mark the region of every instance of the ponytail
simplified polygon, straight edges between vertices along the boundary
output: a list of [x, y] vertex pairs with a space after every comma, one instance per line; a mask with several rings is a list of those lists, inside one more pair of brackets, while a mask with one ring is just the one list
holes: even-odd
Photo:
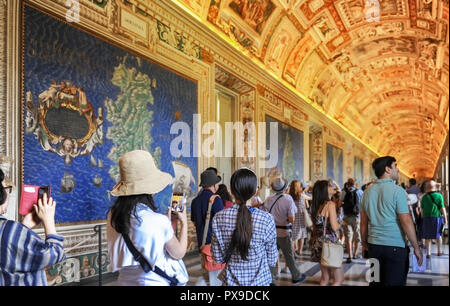
[[246, 205], [246, 201], [250, 199], [255, 194], [257, 186], [257, 178], [253, 171], [243, 168], [234, 172], [230, 180], [231, 190], [236, 199], [240, 201], [240, 205], [236, 220], [236, 226], [232, 236], [225, 261], [227, 262], [231, 256], [232, 253], [236, 248], [243, 260], [247, 260], [249, 250], [253, 232], [253, 228], [251, 212], [249, 210]]
[[236, 227], [233, 233], [230, 246], [230, 251], [237, 249], [240, 255], [243, 260], [247, 260], [248, 252], [249, 249], [253, 231], [252, 221], [251, 214], [249, 210], [243, 201], [240, 205], [237, 216]]
[[3, 171], [0, 168], [0, 205], [3, 205], [6, 200], [7, 197], [6, 190], [5, 190], [3, 185], [4, 175]]

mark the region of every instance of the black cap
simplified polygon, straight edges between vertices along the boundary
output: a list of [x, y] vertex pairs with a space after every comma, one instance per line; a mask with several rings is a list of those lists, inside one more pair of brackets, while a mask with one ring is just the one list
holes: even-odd
[[218, 183], [222, 180], [220, 176], [219, 176], [212, 170], [205, 170], [205, 171], [201, 173], [201, 179], [200, 186], [205, 187], [209, 187], [214, 185]]

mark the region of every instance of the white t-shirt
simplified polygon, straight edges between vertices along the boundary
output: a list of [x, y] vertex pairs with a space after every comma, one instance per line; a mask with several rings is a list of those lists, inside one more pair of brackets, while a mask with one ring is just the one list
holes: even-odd
[[[130, 231], [129, 235], [130, 239], [136, 248], [148, 261], [154, 267], [155, 265], [166, 272], [171, 269], [168, 260], [168, 255], [164, 248], [165, 244], [174, 237], [174, 232], [170, 222], [167, 216], [152, 211], [149, 207], [144, 204], [139, 204], [135, 207], [137, 215], [141, 220], [140, 224], [132, 213], [130, 223]], [[153, 285], [160, 286], [168, 285], [168, 281], [160, 276], [153, 272], [145, 273], [138, 262], [134, 260], [132, 253], [129, 250], [121, 234], [117, 233], [114, 228], [110, 225], [111, 213], [109, 213], [107, 223], [107, 239], [109, 255], [113, 272], [119, 270], [119, 284], [127, 286], [149, 286]]]
[[408, 205], [412, 205], [417, 203], [419, 199], [418, 198], [416, 194], [407, 194], [407, 201]]

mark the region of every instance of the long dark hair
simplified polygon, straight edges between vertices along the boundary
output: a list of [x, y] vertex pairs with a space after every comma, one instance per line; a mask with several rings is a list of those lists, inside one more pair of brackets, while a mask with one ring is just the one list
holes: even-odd
[[0, 168], [0, 205], [4, 204], [5, 200], [6, 202], [7, 195], [6, 190], [5, 190], [3, 185], [3, 181], [5, 177], [3, 172]]
[[242, 259], [247, 260], [248, 253], [252, 236], [253, 230], [252, 220], [250, 211], [246, 206], [246, 201], [250, 199], [255, 194], [257, 187], [257, 177], [251, 170], [243, 168], [234, 172], [230, 180], [231, 190], [236, 200], [239, 200], [240, 206], [238, 211], [235, 230], [234, 230], [228, 251], [227, 260], [230, 258], [232, 252], [237, 249]]
[[218, 189], [216, 193], [218, 195], [219, 195], [224, 203], [227, 201], [233, 202], [232, 197], [229, 192], [226, 185], [224, 184], [220, 184]]
[[424, 180], [426, 181], [423, 181], [420, 187], [420, 191], [421, 193], [425, 193], [426, 192], [426, 188], [428, 181], [429, 180]]
[[137, 220], [141, 221], [136, 212], [136, 208], [137, 204], [141, 203], [146, 205], [154, 211], [156, 210], [153, 198], [151, 194], [139, 194], [141, 195], [120, 196], [110, 208], [111, 214], [111, 225], [118, 233], [125, 234], [129, 234], [130, 224], [130, 219], [132, 214]]
[[328, 180], [319, 180], [314, 184], [312, 198], [312, 209], [311, 207], [312, 216], [315, 218], [321, 205], [329, 201], [330, 201], [328, 191], [329, 184], [330, 184]]

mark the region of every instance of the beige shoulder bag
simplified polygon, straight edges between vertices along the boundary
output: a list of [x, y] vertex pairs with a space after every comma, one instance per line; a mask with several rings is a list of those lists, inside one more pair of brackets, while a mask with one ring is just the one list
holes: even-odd
[[[344, 253], [342, 244], [322, 240], [321, 265], [332, 268], [340, 268], [342, 265], [343, 257]], [[325, 217], [323, 235], [325, 238], [328, 215], [328, 206], [329, 206], [328, 202], [324, 208], [326, 210]]]
[[[306, 202], [307, 200], [303, 198], [303, 214], [304, 214], [305, 226], [308, 228], [313, 226], [313, 223], [311, 218], [306, 207]], [[303, 195], [301, 196], [303, 197]]]

